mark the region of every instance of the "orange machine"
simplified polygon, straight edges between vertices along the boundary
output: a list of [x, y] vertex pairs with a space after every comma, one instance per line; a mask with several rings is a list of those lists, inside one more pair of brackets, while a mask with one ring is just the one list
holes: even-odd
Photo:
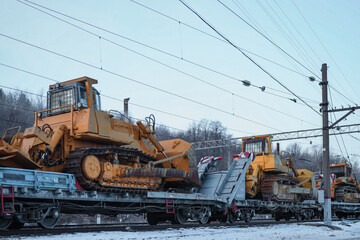
[[97, 80], [86, 77], [76, 79], [51, 85], [48, 92], [47, 103], [47, 109], [35, 113], [35, 121], [34, 126], [22, 132], [20, 127], [8, 129], [0, 140], [0, 166], [31, 169], [38, 169], [46, 171], [65, 172], [74, 174], [78, 182], [83, 188], [104, 191], [143, 191], [174, 187], [190, 188], [199, 184], [195, 154], [191, 144], [183, 140], [179, 139], [158, 142], [155, 136], [155, 120], [152, 114], [145, 125], [139, 120], [134, 126], [128, 117], [117, 111], [101, 112], [100, 94], [93, 86]]
[[242, 152], [254, 152], [256, 156], [246, 173], [246, 189], [247, 197], [252, 198], [261, 198], [265, 200], [270, 200], [292, 202], [302, 199], [311, 198], [315, 187], [314, 175], [311, 171], [304, 169], [297, 170], [289, 157], [285, 159], [281, 157], [279, 153], [273, 153], [271, 147], [270, 135], [262, 135], [242, 139]]
[[330, 172], [332, 180], [331, 186], [331, 196], [332, 200], [335, 200], [339, 202], [353, 202], [358, 203], [360, 199], [360, 191], [359, 186], [355, 178], [352, 173], [352, 167], [350, 162], [345, 162], [343, 163], [336, 163], [330, 164]]

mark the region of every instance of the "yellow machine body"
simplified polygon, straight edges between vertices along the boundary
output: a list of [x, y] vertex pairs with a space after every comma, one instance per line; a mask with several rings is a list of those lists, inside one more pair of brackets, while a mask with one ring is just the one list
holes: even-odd
[[352, 171], [352, 167], [349, 161], [342, 163], [334, 163], [329, 165], [331, 178], [332, 180], [330, 188], [331, 188], [331, 199], [335, 201], [346, 202], [351, 202], [356, 203], [360, 202], [360, 193], [359, 184], [353, 175]]
[[[48, 109], [35, 113], [34, 127], [28, 128], [22, 133], [20, 127], [9, 129], [0, 140], [0, 166], [44, 170], [44, 171], [67, 172], [73, 173], [78, 177], [78, 181], [87, 188], [111, 187], [128, 190], [155, 190], [167, 185], [172, 186], [185, 186], [190, 187], [199, 185], [194, 151], [191, 144], [183, 140], [179, 139], [158, 142], [155, 136], [154, 121], [151, 117], [145, 125], [140, 121], [133, 125], [130, 119], [117, 111], [107, 112], [100, 110], [100, 94], [92, 87], [98, 81], [87, 77], [83, 77], [50, 86], [48, 94]], [[161, 163], [152, 164], [161, 159]]]
[[259, 198], [283, 201], [295, 201], [300, 197], [309, 198], [313, 192], [314, 187], [314, 176], [313, 172], [306, 170], [297, 170], [292, 162], [291, 158], [281, 158], [279, 153], [272, 153], [271, 144], [271, 139], [269, 135], [261, 135], [242, 139], [242, 152], [255, 152], [255, 158], [246, 173], [246, 193], [249, 198]]

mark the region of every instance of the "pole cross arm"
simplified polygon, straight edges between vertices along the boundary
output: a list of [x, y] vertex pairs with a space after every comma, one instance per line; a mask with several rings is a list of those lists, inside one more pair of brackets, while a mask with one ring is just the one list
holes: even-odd
[[352, 107], [344, 108], [334, 109], [328, 110], [328, 112], [332, 112], [347, 111], [351, 111], [351, 110], [355, 111], [356, 109], [360, 109], [360, 106], [355, 106], [357, 107]]
[[340, 122], [355, 111], [355, 108], [351, 110], [342, 117], [335, 122], [331, 125], [330, 124], [329, 129], [334, 128], [334, 126]]

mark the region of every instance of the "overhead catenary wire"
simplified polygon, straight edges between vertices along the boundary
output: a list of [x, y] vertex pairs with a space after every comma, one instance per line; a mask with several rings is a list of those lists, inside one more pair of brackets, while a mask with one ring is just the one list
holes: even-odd
[[297, 5], [294, 0], [292, 0], [293, 5], [294, 5], [306, 23], [307, 25], [320, 43], [325, 50], [328, 55], [332, 60], [337, 68], [340, 72], [351, 88], [358, 98], [360, 99], [360, 97], [358, 93], [355, 89], [351, 84], [350, 82], [341, 69], [335, 60], [332, 55], [327, 48], [311, 25], [306, 18], [300, 9]]
[[[36, 109], [24, 108], [16, 106], [8, 105], [9, 104], [0, 103], [0, 106], [4, 106], [8, 108], [12, 108], [16, 110], [21, 110], [31, 112], [33, 113], [39, 110]], [[163, 126], [170, 129], [174, 129], [173, 130], [185, 132], [186, 130], [181, 129], [174, 127], [169, 126], [164, 124], [158, 123], [155, 125]], [[128, 117], [131, 119], [143, 121], [144, 120], [134, 117]], [[28, 124], [31, 122], [21, 122], [24, 123]], [[8, 120], [11, 122], [13, 122], [13, 120]], [[19, 91], [21, 91], [20, 89]], [[104, 96], [103, 94], [102, 96]], [[116, 100], [118, 100], [117, 98]]]
[[[19, 0], [17, 1], [41, 12], [57, 19], [73, 26], [79, 29], [87, 32], [97, 37], [102, 38], [97, 34], [91, 32], [81, 27], [67, 21], [26, 3], [22, 1], [24, 1], [60, 15], [64, 16], [71, 19], [92, 27], [111, 34], [121, 38], [161, 53], [171, 57], [176, 58], [185, 62], [201, 68], [212, 72], [239, 82], [246, 83], [245, 80], [234, 77], [210, 67], [208, 67], [190, 60], [183, 58], [182, 54], [179, 56], [141, 42], [106, 29], [87, 22], [71, 16], [49, 8], [39, 4], [26, 0], [21, 1]], [[266, 86], [259, 86], [251, 83], [250, 86], [261, 89], [268, 89], [286, 94], [290, 94], [289, 93], [273, 88]], [[124, 46], [114, 42], [108, 39], [105, 40], [109, 42], [125, 49], [129, 51], [135, 52], [135, 51]], [[292, 99], [275, 94], [267, 91], [263, 91], [264, 93], [279, 97], [288, 100], [292, 100]], [[244, 51], [254, 55], [258, 57], [264, 58], [244, 49]], [[303, 98], [308, 100], [314, 102], [318, 103], [318, 101], [302, 97]], [[218, 38], [223, 42], [227, 42], [222, 39]], [[177, 20], [181, 25], [182, 21]], [[265, 59], [271, 62], [273, 61], [269, 59]], [[132, 1], [138, 4], [136, 1]], [[157, 11], [152, 9], [152, 11], [156, 11], [158, 13]], [[170, 17], [172, 20], [174, 19]], [[159, 14], [163, 15], [162, 13]], [[306, 75], [303, 76], [307, 77]]]
[[[93, 36], [98, 37], [104, 41], [106, 41], [133, 53], [141, 56], [152, 61], [185, 75], [186, 76], [192, 78], [205, 84], [225, 92], [255, 104], [279, 113], [297, 120], [299, 120], [315, 126], [317, 125], [315, 124], [307, 121], [295, 116], [289, 114], [272, 107], [266, 105], [245, 97], [234, 92], [228, 90], [215, 84], [209, 82], [179, 69], [172, 66], [168, 64], [155, 59], [139, 52], [124, 46], [106, 38], [99, 36], [95, 33], [78, 26], [67, 21], [59, 18], [51, 14], [42, 11], [42, 10], [35, 8], [35, 9], [40, 11], [48, 15], [77, 28]], [[278, 97], [282, 97], [282, 96], [276, 94], [270, 93], [270, 94]], [[283, 98], [289, 99], [290, 98], [283, 97]], [[102, 67], [102, 63], [100, 67], [101, 69]]]
[[[162, 110], [151, 107], [145, 106], [131, 102], [128, 104], [138, 107], [154, 111], [179, 118], [195, 122], [199, 122], [201, 121], [191, 118], [181, 115], [172, 113]], [[3, 66], [19, 71], [35, 76], [55, 82], [59, 82], [60, 81], [46, 76], [45, 76], [35, 73], [6, 64], [0, 63], [1, 66]], [[1, 85], [0, 86], [1, 87], [15, 91], [25, 92], [25, 93], [45, 98], [46, 99], [47, 97], [43, 95], [38, 94], [27, 91], [25, 91], [18, 89]], [[123, 100], [115, 97], [112, 97], [102, 93], [101, 95], [106, 98], [118, 101], [123, 102]], [[233, 131], [238, 132], [249, 134], [253, 134], [253, 133], [236, 129], [230, 128], [226, 128]], [[176, 128], [166, 125], [162, 125], [171, 128], [176, 129]]]
[[[257, 32], [271, 43], [289, 57], [300, 65], [305, 69], [307, 70], [312, 74], [319, 79], [320, 79], [320, 77], [307, 67], [299, 61], [286, 51], [273, 41], [257, 29], [253, 26], [247, 21], [238, 14], [235, 12], [220, 0], [217, 1], [232, 13], [245, 23], [250, 27]], [[180, 0], [183, 4], [185, 3], [181, 0]]]
[[314, 55], [315, 55], [319, 62], [323, 62], [322, 61], [319, 55], [313, 48], [309, 43], [306, 38], [305, 38], [301, 32], [293, 22], [286, 12], [287, 11], [284, 11], [277, 1], [274, 1], [274, 2], [278, 7], [283, 14], [298, 34], [306, 44]]
[[209, 105], [192, 99], [169, 91], [140, 81], [115, 72], [104, 68], [99, 67], [84, 61], [70, 57], [42, 47], [27, 42], [7, 35], [0, 33], [0, 36], [7, 38], [12, 40], [38, 49], [52, 54], [61, 57], [75, 62], [92, 68], [100, 70], [107, 73], [127, 80], [147, 87], [176, 97], [196, 104], [205, 107], [222, 113], [228, 115], [259, 125], [267, 128], [276, 130], [277, 131], [281, 131], [275, 128], [250, 119], [224, 110], [220, 108]]
[[[344, 140], [342, 135], [339, 136], [341, 137], [345, 152], [346, 152], [347, 156], [348, 159], [349, 157], [349, 156]], [[334, 106], [333, 104], [332, 93], [331, 95], [331, 90], [329, 89], [330, 102], [332, 107]], [[331, 115], [330, 113], [331, 122], [332, 120], [332, 116], [333, 114], [333, 118], [335, 119], [336, 122], [337, 120], [336, 116], [334, 112], [333, 111]], [[340, 147], [340, 145], [338, 141], [336, 134], [335, 137], [341, 152], [343, 157], [344, 157], [343, 153]], [[335, 131], [333, 128], [333, 132], [335, 133]]]
[[[289, 28], [287, 25], [267, 0], [265, 0], [265, 1], [280, 22], [281, 23], [278, 22], [275, 17], [273, 17], [271, 12], [267, 10], [265, 6], [258, 0], [257, 1], [257, 2], [265, 13], [267, 14], [270, 19], [281, 33], [284, 37], [289, 43], [292, 47], [305, 62], [314, 69], [317, 69], [317, 65], [314, 61], [311, 56], [302, 45], [299, 41], [298, 39]], [[320, 89], [316, 88], [311, 82], [306, 79], [308, 84], [316, 91], [320, 92]], [[283, 29], [283, 27], [284, 25], [285, 29]], [[288, 32], [289, 34], [286, 33]]]
[[287, 87], [282, 83], [266, 70], [256, 62], [244, 52], [236, 45], [233, 43], [227, 38], [217, 30], [209, 23], [194, 10], [182, 0], [178, 0], [182, 3], [190, 10], [196, 15], [207, 25], [212, 29], [220, 36], [230, 43], [233, 47], [239, 51], [248, 59], [271, 78], [284, 88], [291, 93], [301, 101], [305, 104], [317, 114], [321, 116], [322, 115], [311, 106], [296, 94]]
[[[237, 0], [236, 1], [232, 0], [232, 1], [235, 5], [253, 24], [256, 28], [260, 30], [266, 35], [270, 38], [270, 36], [266, 31], [265, 29], [261, 27], [261, 26], [252, 16], [241, 3]], [[304, 70], [299, 69], [299, 67], [293, 62], [295, 61], [291, 61], [291, 58], [290, 58], [280, 50], [277, 48], [275, 49], [279, 51], [279, 52], [289, 64], [293, 66], [297, 71], [302, 73], [303, 77], [307, 78], [306, 79], [310, 78], [302, 72]], [[311, 102], [319, 103], [319, 101], [315, 101], [305, 97], [301, 96], [304, 99], [308, 101], [313, 101]], [[285, 94], [291, 95], [292, 94], [284, 91], [280, 91]], [[312, 88], [313, 88], [319, 91], [321, 90], [319, 89], [317, 89], [311, 84]]]
[[[291, 46], [301, 58], [304, 62], [303, 64], [306, 63], [312, 67], [308, 57], [306, 56], [305, 55], [295, 43], [293, 40], [286, 32], [277, 20], [272, 15], [261, 2], [262, 1], [257, 0], [256, 1], [269, 18], [277, 28], [283, 36], [288, 42]], [[308, 67], [309, 69], [311, 68], [309, 67]], [[282, 21], [281, 19], [280, 22]], [[266, 2], [265, 0], [264, 2]], [[271, 6], [270, 7], [271, 9]], [[275, 14], [276, 16], [276, 13]]]

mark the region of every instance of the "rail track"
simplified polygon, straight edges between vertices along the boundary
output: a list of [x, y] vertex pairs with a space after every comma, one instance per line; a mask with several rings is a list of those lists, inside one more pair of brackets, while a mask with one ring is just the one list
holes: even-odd
[[[146, 223], [133, 223], [111, 224], [96, 224], [74, 225], [60, 225], [52, 229], [43, 229], [39, 227], [35, 226], [26, 226], [20, 230], [10, 230], [2, 231], [1, 234], [0, 239], [8, 239], [9, 237], [16, 238], [27, 236], [38, 236], [55, 235], [77, 233], [82, 233], [112, 231], [142, 232], [155, 231], [171, 229], [182, 229], [206, 227], [217, 228], [237, 228], [256, 227], [287, 224], [310, 223], [322, 222], [322, 220], [318, 220], [298, 221], [294, 219], [287, 221], [281, 221], [279, 222], [272, 219], [267, 220], [255, 220], [249, 223], [241, 222], [236, 222], [235, 224], [215, 222], [209, 224], [203, 225], [196, 222], [189, 222], [185, 224], [181, 225], [174, 225], [169, 223], [165, 223], [154, 226], [151, 226]], [[335, 219], [332, 221], [339, 221], [341, 220]]]

